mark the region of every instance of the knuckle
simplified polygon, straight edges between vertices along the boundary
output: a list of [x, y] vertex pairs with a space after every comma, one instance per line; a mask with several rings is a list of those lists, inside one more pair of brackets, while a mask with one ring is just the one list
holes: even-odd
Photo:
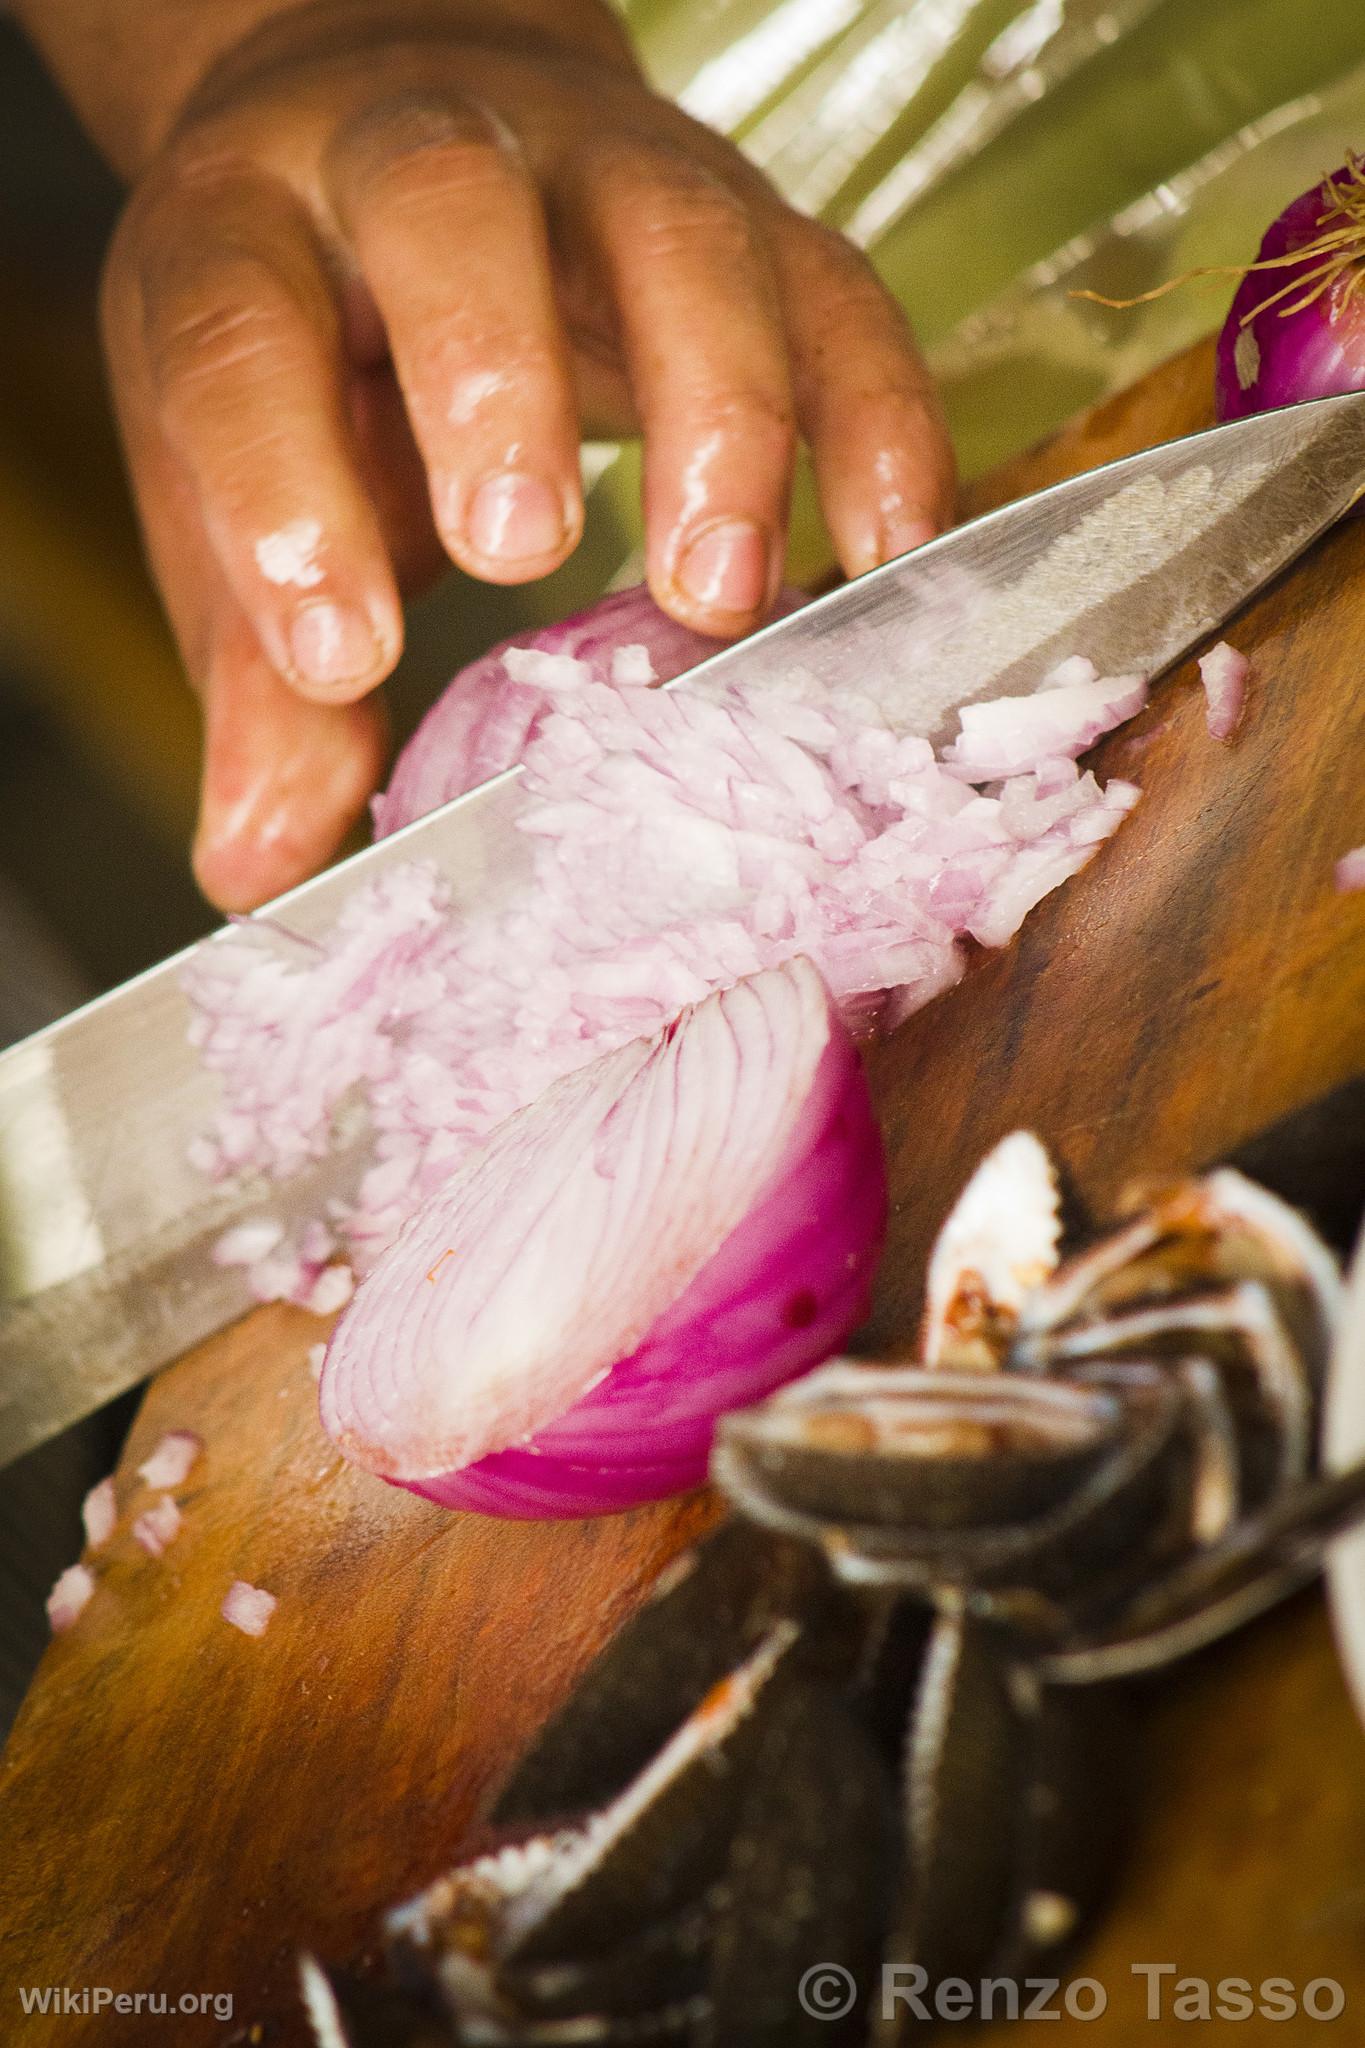
[[141, 178], [125, 208], [124, 225], [133, 241], [142, 248], [175, 247], [184, 236], [187, 222], [222, 221], [257, 210], [268, 183], [258, 163], [229, 134], [207, 127], [193, 129], [174, 139]]
[[159, 197], [178, 207], [191, 199], [203, 205], [230, 198], [241, 188], [253, 186], [260, 177], [252, 151], [226, 122], [206, 122], [187, 129], [168, 146], [158, 177], [148, 185], [154, 200]]
[[528, 405], [543, 405], [548, 393], [557, 399], [564, 382], [564, 366], [554, 347], [519, 330], [499, 329], [490, 323], [478, 325], [477, 331], [456, 337], [459, 359], [450, 374], [450, 386], [443, 405], [446, 423], [460, 429], [478, 420], [505, 414], [514, 419], [522, 419]]
[[409, 210], [476, 204], [507, 184], [517, 171], [516, 157], [497, 119], [478, 107], [452, 99], [412, 93], [371, 106], [337, 138], [333, 167], [347, 195], [364, 202]]
[[839, 235], [821, 228], [811, 264], [793, 283], [799, 302], [794, 331], [799, 338], [805, 378], [838, 385], [845, 398], [861, 396], [866, 402], [900, 409], [910, 404], [921, 411], [932, 399], [932, 386], [905, 313], [866, 258]]
[[754, 261], [759, 246], [749, 208], [724, 180], [681, 151], [637, 142], [606, 158], [601, 165], [608, 191], [629, 210], [633, 232], [647, 255], [662, 259], [704, 248], [709, 259], [744, 264]]
[[297, 345], [301, 320], [326, 323], [327, 291], [315, 271], [302, 210], [292, 196], [217, 135], [192, 133], [174, 143], [144, 179], [127, 206], [115, 236], [105, 274], [106, 304], [138, 312], [143, 346], [155, 387], [178, 388]]
[[871, 321], [887, 329], [904, 329], [905, 323], [895, 299], [880, 279], [868, 258], [836, 231], [817, 224], [813, 246], [816, 278], [829, 320], [840, 324], [851, 319], [863, 324]]
[[269, 265], [249, 252], [222, 253], [204, 265], [176, 266], [172, 274], [151, 280], [145, 291], [147, 345], [154, 381], [164, 395], [180, 393], [281, 357], [292, 345], [293, 319], [279, 280]]
[[642, 224], [642, 241], [647, 253], [662, 261], [704, 249], [709, 260], [731, 265], [748, 265], [757, 254], [756, 238], [746, 208], [719, 183], [687, 180], [659, 183], [649, 195], [649, 207]]
[[741, 442], [756, 453], [761, 446], [766, 458], [785, 455], [795, 444], [797, 429], [791, 400], [777, 391], [748, 385], [698, 395], [685, 409], [689, 424], [707, 438], [717, 434], [733, 444]]

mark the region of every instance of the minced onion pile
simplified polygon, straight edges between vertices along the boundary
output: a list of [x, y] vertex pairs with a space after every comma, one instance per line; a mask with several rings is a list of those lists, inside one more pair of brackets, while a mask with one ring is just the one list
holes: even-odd
[[[245, 1267], [257, 1293], [329, 1311], [395, 1245], [344, 1317], [321, 1378], [327, 1424], [357, 1461], [448, 1501], [518, 1512], [581, 1512], [672, 1489], [700, 1475], [713, 1416], [774, 1383], [758, 1345], [742, 1374], [727, 1376], [695, 1319], [671, 1337], [672, 1371], [715, 1381], [682, 1435], [670, 1436], [656, 1378], [646, 1399], [612, 1401], [623, 1363], [651, 1334], [639, 1289], [669, 1265], [703, 1165], [683, 1144], [653, 1186], [651, 1214], [600, 1252], [587, 1296], [551, 1261], [533, 1284], [560, 1304], [559, 1370], [546, 1368], [538, 1309], [525, 1355], [504, 1341], [535, 1289], [499, 1235], [501, 1206], [554, 1201], [547, 1142], [509, 1135], [506, 1120], [597, 1060], [583, 1102], [610, 1101], [632, 1062], [663, 1058], [669, 1030], [708, 1039], [706, 998], [805, 960], [855, 1035], [892, 1025], [959, 979], [971, 944], [1004, 945], [1038, 899], [1083, 866], [1138, 798], [1133, 785], [1080, 772], [1076, 757], [1145, 702], [1142, 678], [1105, 679], [1074, 658], [1036, 696], [969, 707], [951, 746], [896, 735], [870, 697], [757, 688], [651, 689], [712, 650], [630, 590], [523, 645], [503, 645], [455, 681], [404, 752], [375, 816], [381, 834], [521, 760], [535, 880], [511, 908], [452, 918], [442, 877], [427, 863], [402, 863], [356, 891], [323, 946], [247, 924], [197, 957], [187, 976], [197, 1046], [224, 1083], [224, 1110], [195, 1153], [208, 1172], [286, 1175], [325, 1151], [338, 1107], [359, 1097], [374, 1127], [376, 1156], [354, 1199], [290, 1237], [265, 1214], [230, 1233], [218, 1256]], [[629, 1443], [612, 1481], [565, 1470], [549, 1483], [550, 1458], [609, 1464], [597, 1426], [545, 1450], [546, 1427], [585, 1400], [602, 1402]], [[790, 1207], [766, 1219], [769, 1264], [818, 1194], [809, 1173], [793, 1175]], [[582, 1352], [565, 1304], [596, 1328], [597, 1291], [631, 1311]], [[750, 1196], [772, 1157], [763, 1149], [725, 1169]], [[719, 1258], [731, 1241], [714, 1218], [687, 1256]], [[826, 1354], [856, 1322], [825, 1332], [823, 1292], [813, 1288]], [[791, 1263], [777, 1257], [773, 1299], [793, 1294]], [[519, 1275], [506, 1302], [484, 1297], [502, 1270]], [[753, 1258], [752, 1239], [734, 1214], [726, 1228]], [[873, 1239], [842, 1247], [860, 1271]], [[709, 1114], [700, 1081], [692, 1117]]]

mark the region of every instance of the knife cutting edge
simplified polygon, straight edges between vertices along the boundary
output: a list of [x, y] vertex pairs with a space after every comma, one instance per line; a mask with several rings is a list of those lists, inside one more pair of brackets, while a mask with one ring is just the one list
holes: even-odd
[[[1351, 393], [1232, 423], [1114, 462], [987, 515], [851, 582], [698, 665], [666, 688], [855, 683], [897, 730], [944, 740], [965, 703], [1036, 691], [1063, 657], [1083, 652], [1103, 674], [1162, 673], [1211, 633], [1350, 508], [1365, 477], [1365, 394]], [[368, 1134], [359, 1119], [342, 1117], [329, 1154], [286, 1181], [210, 1183], [189, 1165], [189, 1143], [213, 1118], [218, 1086], [188, 1043], [189, 1009], [179, 981], [193, 947], [0, 1054], [0, 1466], [97, 1407], [253, 1306], [243, 1272], [215, 1265], [210, 1250], [223, 1230], [268, 1200], [273, 1213], [305, 1215], [353, 1187], [368, 1160]], [[349, 894], [397, 861], [433, 861], [449, 881], [454, 907], [498, 907], [526, 883], [532, 862], [516, 818], [523, 800], [515, 768], [281, 897], [257, 914], [307, 938], [328, 930]]]

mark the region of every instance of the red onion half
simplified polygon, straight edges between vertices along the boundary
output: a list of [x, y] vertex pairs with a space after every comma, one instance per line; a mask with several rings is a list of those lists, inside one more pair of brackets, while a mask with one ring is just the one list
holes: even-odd
[[757, 1399], [835, 1351], [865, 1314], [888, 1202], [880, 1139], [857, 1052], [818, 973], [798, 958], [707, 997], [651, 1038], [633, 1041], [568, 1075], [498, 1127], [415, 1215], [359, 1287], [328, 1345], [320, 1392], [323, 1425], [352, 1462], [444, 1505], [526, 1517], [583, 1515], [618, 1509], [701, 1483], [718, 1414]]
[[1365, 262], [1365, 169], [1353, 156], [1346, 165], [1294, 200], [1270, 226], [1261, 244], [1258, 260], [1243, 276], [1220, 336], [1217, 351], [1216, 398], [1219, 417], [1226, 420], [1304, 400], [1365, 387], [1365, 298], [1360, 291]]

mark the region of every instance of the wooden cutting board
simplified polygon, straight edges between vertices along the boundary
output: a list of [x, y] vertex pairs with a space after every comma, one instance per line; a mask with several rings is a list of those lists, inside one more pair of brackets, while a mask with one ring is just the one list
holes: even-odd
[[[306, 1357], [320, 1326], [301, 1312], [273, 1307], [186, 1356], [152, 1386], [117, 1479], [123, 1518], [85, 1616], [46, 1656], [0, 1771], [0, 2040], [37, 2043], [302, 2042], [292, 1963], [301, 1944], [342, 1960], [368, 1944], [378, 1910], [438, 1873], [509, 1763], [667, 1557], [704, 1527], [713, 1509], [700, 1498], [593, 1524], [526, 1526], [450, 1516], [347, 1469], [318, 1430]], [[1098, 763], [1143, 785], [1144, 802], [1084, 875], [1038, 909], [1021, 938], [874, 1052], [870, 1068], [887, 1132], [896, 1207], [871, 1330], [874, 1343], [903, 1354], [913, 1336], [924, 1253], [944, 1208], [987, 1146], [1021, 1122], [1039, 1129], [1098, 1212], [1134, 1172], [1192, 1166], [1365, 1065], [1365, 897], [1334, 894], [1333, 860], [1365, 837], [1365, 522], [1340, 530], [1231, 629], [1256, 666], [1247, 721], [1232, 745], [1210, 742], [1194, 670], [1180, 671]], [[1356, 2015], [1365, 2014], [1365, 1746], [1338, 1676], [1319, 1603], [1309, 1598], [1164, 1685], [1148, 1721], [1154, 1760], [1140, 1840], [1111, 1915], [1074, 1967], [1105, 1984], [1110, 2011], [1083, 2039], [1150, 2044], [1137, 1961], [1172, 1962], [1183, 1975], [1341, 1979]], [[973, 510], [1207, 422], [1211, 356], [1201, 348], [1089, 416], [974, 494]], [[184, 1491], [185, 1531], [162, 1563], [150, 1563], [128, 1535], [139, 1461], [168, 1427], [197, 1429], [208, 1447]], [[232, 1996], [234, 2017], [22, 2016], [19, 1988], [44, 1986]], [[238, 1576], [279, 1596], [269, 1634], [251, 1641], [218, 1618], [221, 1597]], [[1058, 2042], [1080, 2023], [1038, 2021], [1007, 2038]], [[1236, 2024], [1238, 2044], [1288, 2038], [1275, 2022]]]

